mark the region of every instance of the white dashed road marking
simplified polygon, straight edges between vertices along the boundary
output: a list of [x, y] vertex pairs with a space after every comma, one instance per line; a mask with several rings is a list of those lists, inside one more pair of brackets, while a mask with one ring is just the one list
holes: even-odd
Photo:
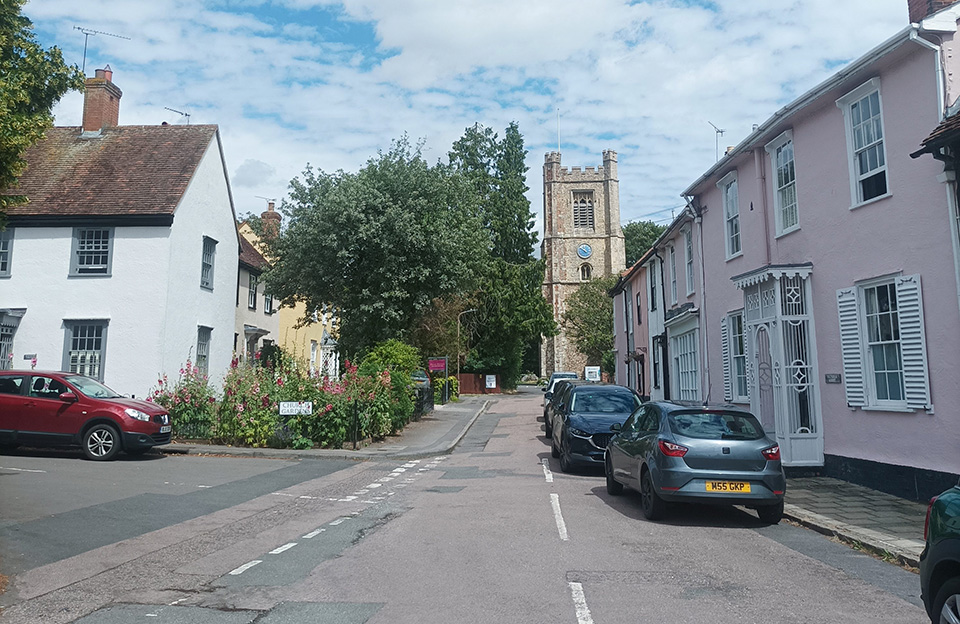
[[298, 543], [292, 542], [281, 546], [273, 550], [268, 553], [274, 555], [280, 554], [296, 546]]
[[551, 502], [560, 538], [563, 541], [568, 541], [569, 537], [568, 536], [566, 527], [561, 512], [559, 499], [559, 495], [555, 493], [550, 493]]
[[548, 466], [548, 461], [545, 457], [542, 461], [542, 465], [545, 478], [547, 483], [552, 483], [554, 479], [553, 480], [553, 475]]
[[4, 470], [8, 470], [21, 472], [36, 473], [46, 473], [46, 470], [30, 469], [15, 468], [9, 467], [5, 468], [0, 466], [0, 469]]
[[348, 520], [350, 518], [340, 518], [336, 520], [329, 523], [330, 526], [337, 526]]
[[239, 575], [262, 562], [262, 560], [253, 560], [229, 572], [229, 575]]
[[593, 620], [590, 611], [586, 602], [582, 584], [577, 582], [570, 582], [569, 584], [576, 611], [577, 620], [579, 624], [593, 624]]
[[303, 536], [304, 539], [311, 539], [316, 536], [325, 531], [325, 529], [323, 528], [319, 528]]

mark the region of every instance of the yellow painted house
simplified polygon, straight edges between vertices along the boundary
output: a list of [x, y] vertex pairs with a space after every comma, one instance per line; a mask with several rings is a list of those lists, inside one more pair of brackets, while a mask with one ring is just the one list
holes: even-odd
[[[332, 311], [332, 307], [321, 310], [308, 311], [303, 302], [296, 302], [293, 306], [283, 305], [278, 312], [278, 330], [276, 342], [284, 351], [310, 367], [310, 371], [318, 375], [336, 378], [339, 372], [339, 361], [338, 344], [335, 338], [339, 320]], [[260, 215], [265, 224], [274, 224], [278, 230], [282, 217], [275, 209], [275, 204], [271, 200], [266, 211]], [[239, 225], [240, 234], [259, 248], [259, 237], [245, 221]], [[303, 318], [311, 319], [309, 323], [301, 327], [296, 327]]]

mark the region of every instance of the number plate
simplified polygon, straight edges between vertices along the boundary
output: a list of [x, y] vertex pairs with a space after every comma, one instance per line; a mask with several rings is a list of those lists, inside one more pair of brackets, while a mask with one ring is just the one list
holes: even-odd
[[750, 482], [709, 481], [706, 481], [706, 491], [709, 492], [732, 493], [751, 493]]
[[171, 425], [164, 425], [166, 426], [161, 426], [160, 431], [160, 433], [169, 433], [171, 430]]

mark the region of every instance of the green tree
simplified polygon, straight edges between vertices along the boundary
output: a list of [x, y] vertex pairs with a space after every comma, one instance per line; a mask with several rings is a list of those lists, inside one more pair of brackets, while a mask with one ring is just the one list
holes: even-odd
[[[83, 77], [76, 66], [67, 67], [57, 46], [44, 50], [36, 40], [31, 21], [20, 13], [26, 0], [0, 0], [0, 189], [7, 189], [14, 185], [26, 164], [22, 158], [24, 151], [43, 137], [46, 130], [53, 125], [52, 107], [68, 90], [83, 88]], [[26, 203], [27, 197], [12, 195], [0, 195], [0, 228], [3, 224], [5, 209], [9, 206]]]
[[608, 370], [612, 360], [606, 355], [614, 349], [613, 312], [613, 300], [607, 293], [617, 282], [618, 276], [613, 276], [594, 279], [581, 285], [567, 300], [561, 322], [568, 336], [572, 339], [578, 350], [587, 357], [587, 365], [602, 366]]
[[626, 266], [630, 267], [640, 259], [653, 245], [666, 229], [665, 225], [658, 225], [652, 221], [634, 221], [622, 226], [625, 239]]
[[341, 320], [339, 340], [343, 354], [354, 357], [365, 354], [374, 344], [393, 338], [405, 339], [434, 298], [471, 289], [485, 250], [485, 240], [476, 215], [477, 203], [466, 180], [448, 165], [430, 166], [422, 159], [419, 145], [413, 147], [405, 137], [395, 142], [390, 150], [371, 159], [356, 175], [341, 171], [331, 175], [308, 167], [290, 186], [290, 199], [280, 207], [288, 219], [283, 232], [262, 238], [275, 264], [263, 275], [267, 289], [284, 302], [303, 301], [311, 312], [329, 303], [338, 310]]
[[503, 388], [514, 389], [519, 381], [525, 348], [540, 335], [555, 335], [556, 329], [550, 309], [542, 294], [544, 263], [531, 257], [537, 234], [533, 231], [533, 216], [526, 195], [526, 151], [516, 122], [509, 124], [502, 140], [490, 129], [477, 125], [466, 129], [463, 137], [455, 142], [449, 156], [450, 162], [468, 180], [480, 202], [479, 209], [480, 219], [489, 238], [488, 249], [476, 291], [469, 298], [477, 311], [472, 323], [471, 348], [464, 367], [467, 371], [500, 373]]

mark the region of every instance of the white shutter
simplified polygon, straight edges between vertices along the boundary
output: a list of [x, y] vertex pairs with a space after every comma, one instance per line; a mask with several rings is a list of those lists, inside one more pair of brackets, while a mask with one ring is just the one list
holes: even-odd
[[722, 358], [723, 366], [724, 400], [728, 402], [733, 401], [733, 391], [732, 380], [730, 351], [728, 322], [727, 317], [721, 317], [721, 324]]
[[924, 409], [932, 413], [926, 353], [920, 275], [899, 277], [896, 281], [897, 298], [905, 395], [908, 407], [912, 409]]
[[865, 399], [864, 373], [860, 331], [857, 287], [837, 290], [837, 295], [842, 356], [844, 373], [844, 384], [848, 406], [855, 407], [862, 407], [866, 404]]

